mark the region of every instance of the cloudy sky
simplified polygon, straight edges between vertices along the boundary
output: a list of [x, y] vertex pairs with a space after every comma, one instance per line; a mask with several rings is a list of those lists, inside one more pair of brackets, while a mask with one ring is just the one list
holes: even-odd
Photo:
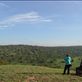
[[78, 1], [10, 1], [0, 1], [0, 45], [17, 44], [25, 44], [32, 45], [49, 46], [63, 46], [78, 45], [82, 45], [82, 2]]

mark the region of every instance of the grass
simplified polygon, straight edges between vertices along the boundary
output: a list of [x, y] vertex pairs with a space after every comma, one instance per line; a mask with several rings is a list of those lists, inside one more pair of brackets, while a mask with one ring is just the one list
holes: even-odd
[[1, 65], [0, 68], [0, 82], [82, 82], [82, 77], [77, 76], [75, 75], [75, 71], [71, 71], [71, 74], [69, 75], [62, 75], [63, 69], [52, 68], [44, 67], [37, 66], [25, 65]]

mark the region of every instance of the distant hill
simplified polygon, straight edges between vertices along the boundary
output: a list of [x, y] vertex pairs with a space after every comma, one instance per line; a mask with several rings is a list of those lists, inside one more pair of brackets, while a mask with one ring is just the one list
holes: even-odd
[[82, 46], [73, 46], [65, 47], [67, 46], [59, 47], [46, 47], [38, 46], [24, 45], [3, 45], [5, 46], [0, 46], [0, 64], [28, 64], [37, 65], [41, 65], [45, 66], [54, 67], [59, 66], [57, 62], [58, 59], [60, 59], [63, 64], [63, 61], [61, 60], [64, 56], [66, 53], [70, 53], [72, 57], [80, 57], [82, 54]]

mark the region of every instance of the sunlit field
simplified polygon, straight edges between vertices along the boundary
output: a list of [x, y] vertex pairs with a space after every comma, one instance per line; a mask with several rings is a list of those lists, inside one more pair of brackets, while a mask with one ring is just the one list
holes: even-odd
[[62, 75], [63, 69], [52, 68], [44, 67], [37, 66], [25, 65], [1, 65], [0, 68], [0, 82], [82, 82], [82, 77], [78, 76], [75, 75], [75, 71], [72, 71], [71, 69], [71, 74], [69, 75]]

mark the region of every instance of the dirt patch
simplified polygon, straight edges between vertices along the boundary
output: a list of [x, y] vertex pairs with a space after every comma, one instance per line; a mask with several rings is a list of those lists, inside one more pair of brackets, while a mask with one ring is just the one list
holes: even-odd
[[34, 76], [31, 76], [27, 77], [27, 78], [25, 82], [37, 82], [37, 78]]

